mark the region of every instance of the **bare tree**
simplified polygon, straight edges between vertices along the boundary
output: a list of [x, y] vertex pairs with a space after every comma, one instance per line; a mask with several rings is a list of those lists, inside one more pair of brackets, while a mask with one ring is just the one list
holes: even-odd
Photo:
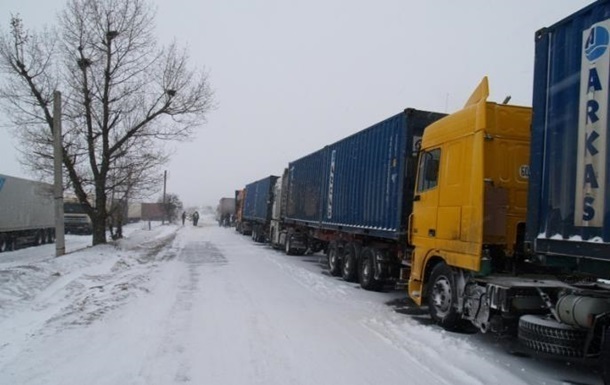
[[0, 100], [12, 122], [21, 144], [21, 162], [41, 177], [50, 176], [52, 169], [52, 102], [55, 89], [64, 92], [63, 127], [63, 163], [66, 174], [65, 183], [85, 206], [93, 224], [93, 244], [106, 243], [105, 226], [109, 215], [108, 200], [113, 193], [129, 195], [137, 190], [145, 190], [159, 175], [155, 172], [168, 157], [160, 141], [188, 139], [201, 124], [212, 107], [213, 97], [206, 73], [188, 68], [188, 54], [174, 43], [166, 47], [158, 47], [154, 32], [154, 11], [145, 0], [69, 0], [59, 19], [58, 27], [41, 33], [28, 33], [19, 17], [12, 17], [9, 31], [0, 32], [0, 69], [5, 75], [0, 86]]
[[132, 199], [142, 199], [148, 197], [159, 190], [162, 185], [163, 175], [157, 171], [158, 164], [165, 162], [166, 156], [160, 152], [151, 152], [153, 148], [147, 140], [140, 140], [135, 145], [129, 146], [130, 152], [115, 164], [107, 182], [107, 187], [110, 191], [109, 200], [108, 225], [111, 237], [115, 239], [122, 238], [122, 226], [127, 220], [128, 205]]
[[172, 193], [168, 193], [165, 197], [165, 202], [163, 196], [158, 199], [158, 203], [164, 204], [164, 208], [166, 217], [170, 223], [175, 221], [179, 218], [180, 213], [183, 209], [183, 204], [178, 195]]

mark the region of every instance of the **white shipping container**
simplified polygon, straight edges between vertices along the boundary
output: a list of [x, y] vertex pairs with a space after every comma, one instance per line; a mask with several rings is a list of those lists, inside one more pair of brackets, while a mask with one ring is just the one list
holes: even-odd
[[54, 218], [54, 208], [53, 185], [9, 176], [0, 174], [0, 232], [18, 231], [51, 228], [55, 227]]

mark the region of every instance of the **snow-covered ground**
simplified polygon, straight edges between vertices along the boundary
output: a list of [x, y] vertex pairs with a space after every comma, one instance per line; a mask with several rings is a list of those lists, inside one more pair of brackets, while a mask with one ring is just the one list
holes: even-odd
[[115, 244], [89, 248], [90, 237], [67, 237], [68, 255], [55, 259], [53, 244], [0, 254], [0, 384], [211, 384], [215, 385], [362, 384], [602, 384], [594, 369], [580, 365], [530, 358], [510, 352], [509, 344], [490, 335], [447, 333], [431, 323], [424, 310], [410, 306], [403, 291], [371, 293], [327, 274], [322, 255], [291, 257], [254, 242], [227, 228], [218, 228], [209, 217], [199, 227], [170, 225], [148, 228], [137, 223], [126, 228], [126, 238]]

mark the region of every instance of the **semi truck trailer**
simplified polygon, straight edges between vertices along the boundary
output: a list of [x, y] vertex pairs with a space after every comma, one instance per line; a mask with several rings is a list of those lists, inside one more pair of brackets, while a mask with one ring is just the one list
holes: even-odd
[[[570, 286], [545, 293], [548, 297], [544, 314], [521, 317], [519, 327], [519, 338], [532, 349], [564, 356], [581, 357], [595, 357], [601, 354], [606, 384], [610, 384], [610, 280], [610, 208], [608, 131], [610, 127], [608, 118], [610, 77], [610, 1], [597, 1], [551, 26], [538, 31], [535, 36], [535, 54], [530, 179], [527, 220], [524, 245], [528, 258], [552, 272]], [[562, 335], [559, 342], [556, 337], [550, 340], [544, 335]]]
[[283, 219], [284, 236], [279, 238], [278, 243], [283, 243], [288, 251], [308, 249], [314, 252], [322, 249], [326, 250], [330, 273], [350, 281], [359, 281], [364, 288], [375, 289], [395, 280], [400, 266], [400, 257], [407, 252], [406, 236], [407, 222], [412, 205], [411, 198], [415, 182], [417, 154], [424, 128], [445, 115], [440, 113], [411, 109], [405, 110], [374, 125], [290, 163], [284, 177], [285, 199]]
[[53, 185], [0, 174], [0, 252], [13, 250], [19, 247], [27, 245], [37, 245], [54, 242], [55, 234]]
[[254, 242], [266, 242], [269, 238], [269, 229], [271, 218], [273, 192], [273, 188], [278, 177], [272, 175], [251, 183], [245, 185], [240, 227], [243, 234], [250, 233]]

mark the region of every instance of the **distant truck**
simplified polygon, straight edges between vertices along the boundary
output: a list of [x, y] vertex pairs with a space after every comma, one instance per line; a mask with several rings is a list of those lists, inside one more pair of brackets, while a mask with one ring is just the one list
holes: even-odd
[[85, 210], [85, 205], [81, 204], [76, 197], [64, 197], [64, 232], [67, 234], [83, 234], [87, 235], [92, 234], [93, 228], [91, 219]]
[[127, 216], [127, 222], [130, 223], [138, 222], [143, 219], [142, 218], [142, 203], [131, 203], [128, 205]]
[[236, 202], [235, 198], [222, 197], [219, 201], [219, 203], [216, 209], [216, 218], [220, 226], [228, 227], [233, 225], [235, 213], [236, 206]]
[[243, 212], [245, 197], [245, 189], [235, 190], [235, 212], [234, 216], [235, 220], [235, 230], [241, 234], [246, 235], [251, 235], [251, 228], [248, 228], [248, 223], [243, 220]]
[[282, 177], [277, 179], [273, 188], [272, 197], [272, 208], [270, 226], [270, 242], [273, 248], [278, 249], [283, 249], [287, 255], [301, 255], [308, 251], [316, 252], [322, 250], [323, 244], [315, 241], [313, 237], [308, 237], [307, 231], [304, 231], [305, 226], [291, 226], [286, 220], [286, 216], [289, 190], [288, 185], [288, 180], [289, 170], [285, 169]]
[[27, 245], [36, 245], [55, 242], [55, 224], [53, 186], [48, 184], [0, 174], [0, 252], [9, 251]]
[[269, 238], [269, 228], [271, 220], [273, 197], [272, 191], [278, 177], [273, 175], [246, 185], [244, 195], [243, 205], [241, 215], [241, 221], [240, 225], [242, 234], [250, 233], [254, 242], [266, 242]]

